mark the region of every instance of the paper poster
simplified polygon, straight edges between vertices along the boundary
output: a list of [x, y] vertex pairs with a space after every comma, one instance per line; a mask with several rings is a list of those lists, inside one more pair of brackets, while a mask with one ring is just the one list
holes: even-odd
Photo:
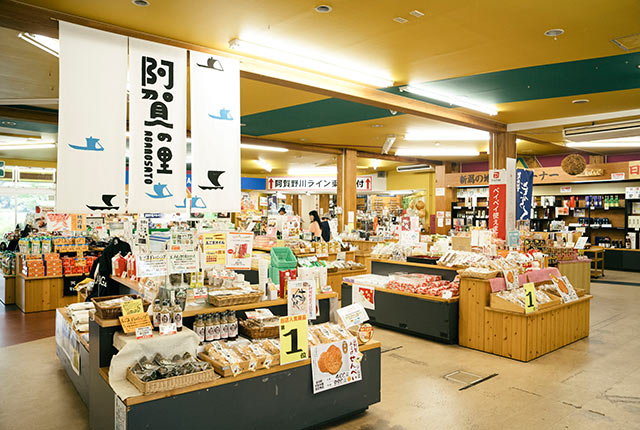
[[52, 232], [59, 232], [82, 231], [86, 230], [86, 215], [74, 214], [48, 213], [45, 216], [47, 227], [47, 231]]
[[243, 270], [251, 270], [251, 259], [254, 233], [236, 232], [230, 232], [227, 234], [226, 261], [226, 266], [228, 269]]
[[273, 237], [273, 238], [277, 237], [277, 217], [273, 216], [269, 216], [267, 220], [266, 235], [268, 237]]
[[154, 212], [187, 212], [186, 194], [186, 50], [170, 46], [129, 37], [130, 68], [129, 120], [130, 136], [129, 187], [128, 210], [133, 213]]
[[316, 319], [316, 290], [315, 281], [311, 280], [293, 280], [288, 282], [287, 287], [287, 305], [288, 315], [297, 315], [306, 314], [308, 320], [312, 320]]
[[640, 161], [629, 161], [629, 174], [628, 178], [631, 179], [640, 179]]
[[279, 334], [280, 346], [280, 364], [282, 365], [306, 359], [308, 358], [308, 322], [305, 314], [281, 317], [279, 320], [280, 326]]
[[197, 272], [198, 268], [197, 259], [197, 254], [193, 251], [180, 251], [176, 252], [168, 252], [168, 270], [170, 274], [183, 273], [192, 273]]
[[443, 187], [436, 187], [436, 189], [435, 193], [436, 197], [445, 196], [445, 188]]
[[166, 253], [153, 253], [149, 254], [141, 254], [136, 256], [136, 271], [138, 278], [146, 277], [163, 276], [167, 274], [167, 258]]
[[509, 249], [510, 248], [519, 248], [520, 244], [520, 232], [516, 230], [512, 231], [509, 231], [507, 236]]
[[195, 237], [194, 232], [190, 230], [184, 231], [175, 231], [171, 230], [171, 239], [169, 245], [169, 250], [174, 251], [193, 251], [195, 248]]
[[362, 376], [360, 361], [360, 353], [357, 339], [353, 337], [346, 340], [342, 340], [331, 343], [317, 345], [311, 347], [311, 360], [313, 383], [313, 390], [314, 394], [321, 392], [361, 380]]
[[[127, 37], [59, 21], [60, 54], [59, 67], [59, 121], [58, 126], [56, 211], [66, 213], [124, 212], [127, 85]], [[107, 173], [96, 175], [96, 171]]]
[[399, 236], [399, 241], [401, 245], [405, 246], [409, 246], [413, 245], [418, 244], [420, 239], [420, 235], [418, 231], [400, 231]]
[[240, 162], [240, 81], [239, 64], [237, 60], [194, 51], [190, 51], [191, 119], [192, 177], [192, 194], [201, 199], [202, 205], [199, 212], [240, 212], [241, 183]]
[[140, 216], [137, 220], [136, 224], [135, 243], [140, 249], [144, 251], [148, 250], [149, 242], [149, 220]]
[[352, 303], [360, 304], [366, 309], [375, 310], [375, 288], [373, 287], [363, 285], [353, 284], [352, 289]]
[[226, 265], [226, 254], [227, 248], [226, 244], [227, 240], [227, 236], [225, 232], [218, 232], [216, 233], [203, 233], [202, 238], [203, 242], [204, 266], [222, 265]]
[[361, 303], [353, 303], [353, 304], [346, 306], [336, 310], [336, 313], [339, 319], [343, 326], [348, 328], [357, 325], [359, 325], [369, 320], [368, 315]]

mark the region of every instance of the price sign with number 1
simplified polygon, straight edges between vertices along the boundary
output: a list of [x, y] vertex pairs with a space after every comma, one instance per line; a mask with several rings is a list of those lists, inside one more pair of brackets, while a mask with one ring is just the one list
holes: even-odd
[[537, 311], [538, 307], [536, 299], [536, 292], [534, 283], [527, 283], [523, 285], [525, 293], [525, 313], [529, 313]]
[[307, 331], [308, 327], [306, 314], [292, 316], [280, 317], [280, 364], [286, 364], [306, 359], [308, 358], [308, 346]]

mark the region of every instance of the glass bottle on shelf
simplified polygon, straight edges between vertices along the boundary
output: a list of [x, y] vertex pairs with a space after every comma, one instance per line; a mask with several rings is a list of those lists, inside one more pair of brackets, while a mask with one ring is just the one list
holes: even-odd
[[169, 324], [171, 320], [170, 317], [170, 313], [168, 303], [165, 299], [162, 304], [162, 307], [160, 315], [161, 315], [160, 321], [160, 325]]
[[152, 311], [153, 313], [153, 324], [154, 328], [158, 329], [160, 325], [161, 315], [161, 310], [160, 299], [155, 299]]
[[221, 335], [220, 318], [218, 313], [214, 313], [213, 316], [212, 320], [213, 324], [213, 340], [219, 340], [221, 339]]
[[202, 317], [202, 315], [196, 315], [194, 324], [193, 329], [194, 327], [194, 332], [198, 335], [200, 343], [200, 344], [204, 343], [205, 339], [205, 326]]
[[212, 314], [208, 314], [206, 315], [205, 328], [205, 340], [206, 342], [210, 342], [214, 340], [214, 329], [213, 318]]
[[228, 326], [227, 321], [226, 312], [222, 312], [221, 314], [220, 312], [220, 330], [221, 328], [220, 335], [221, 339], [225, 339], [225, 341], [228, 337]]
[[236, 339], [238, 336], [238, 323], [236, 315], [235, 316], [235, 311], [229, 311], [229, 339]]
[[177, 331], [181, 331], [183, 326], [182, 315], [183, 311], [179, 303], [177, 301], [173, 307], [173, 322], [175, 322]]

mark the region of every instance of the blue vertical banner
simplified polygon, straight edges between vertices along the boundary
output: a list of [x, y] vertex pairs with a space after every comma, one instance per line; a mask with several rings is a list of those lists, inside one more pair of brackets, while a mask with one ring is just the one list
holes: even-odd
[[516, 221], [523, 220], [529, 220], [531, 215], [532, 203], [533, 170], [517, 169], [516, 174], [516, 191], [517, 195], [516, 204]]

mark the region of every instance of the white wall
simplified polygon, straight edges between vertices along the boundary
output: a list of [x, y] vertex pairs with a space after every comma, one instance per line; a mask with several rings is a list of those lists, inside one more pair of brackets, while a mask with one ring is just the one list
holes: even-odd
[[316, 201], [317, 196], [313, 195], [305, 195], [303, 194], [298, 196], [301, 202], [301, 214], [300, 212], [301, 222], [304, 230], [307, 230], [309, 226], [309, 218], [308, 213], [313, 210], [318, 210], [318, 207]]

